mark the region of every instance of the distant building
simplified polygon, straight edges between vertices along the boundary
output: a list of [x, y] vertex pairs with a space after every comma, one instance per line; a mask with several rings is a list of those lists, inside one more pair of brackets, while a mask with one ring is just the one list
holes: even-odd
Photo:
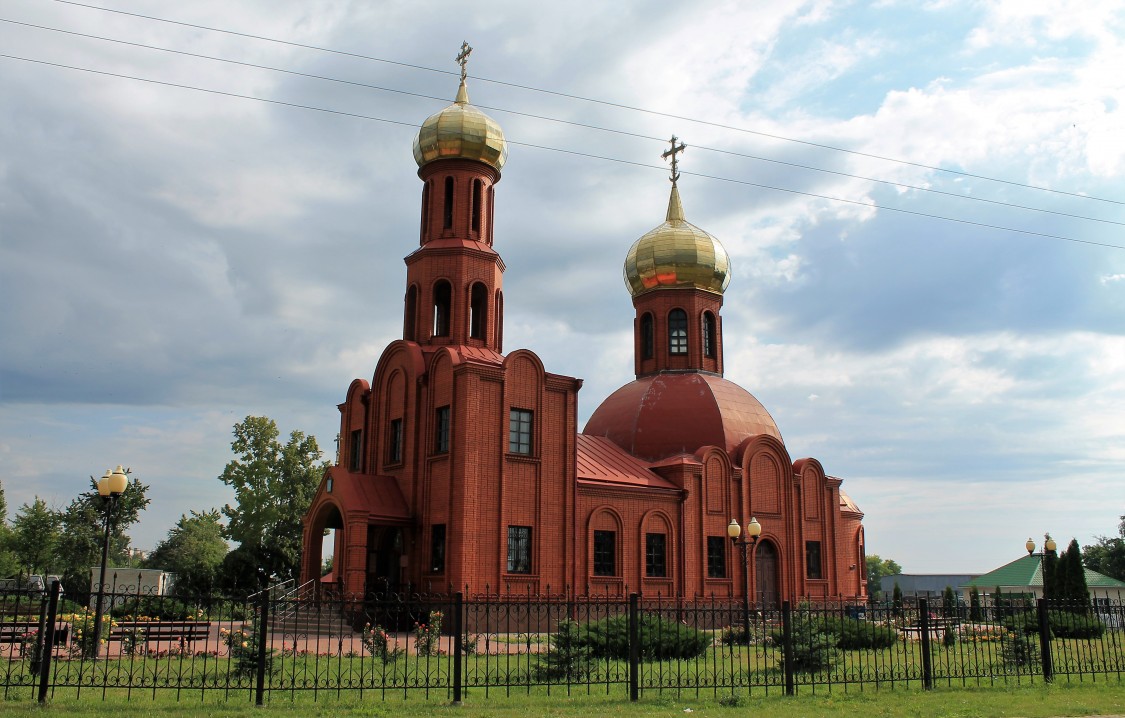
[[[504, 262], [493, 246], [494, 194], [508, 152], [502, 131], [493, 120], [469, 104], [464, 76], [454, 104], [425, 120], [413, 145], [422, 187], [419, 247], [407, 256], [402, 338], [385, 347], [370, 380], [355, 379], [339, 407], [341, 444], [337, 463], [326, 472], [304, 521], [302, 581], [320, 579], [324, 529], [336, 529], [333, 574], [339, 590], [348, 594], [401, 589], [513, 593], [624, 593], [675, 596], [742, 596], [745, 574], [755, 601], [769, 605], [784, 599], [864, 599], [865, 593], [863, 513], [815, 458], [793, 460], [774, 420], [756, 397], [724, 377], [722, 299], [731, 275], [729, 259], [720, 241], [686, 221], [676, 181], [676, 146], [666, 221], [639, 239], [627, 253], [624, 276], [634, 305], [634, 379], [608, 397], [579, 431], [577, 403], [581, 380], [547, 371], [539, 357], [525, 348], [504, 354]], [[748, 568], [725, 532], [732, 517], [745, 527], [755, 516], [763, 529]], [[545, 216], [540, 242], [559, 244]], [[579, 264], [558, 267], [561, 282]]]
[[889, 576], [885, 576], [880, 579], [880, 591], [885, 601], [891, 599], [896, 582], [905, 598], [927, 598], [940, 597], [947, 587], [951, 587], [959, 595], [962, 591], [962, 587], [974, 578], [976, 574], [897, 574]]
[[[965, 596], [975, 586], [981, 595], [994, 595], [998, 587], [1003, 595], [1021, 595], [1039, 598], [1043, 596], [1042, 554], [1024, 555], [1018, 559], [977, 577], [965, 586]], [[1092, 599], [1109, 599], [1115, 601], [1125, 600], [1125, 582], [1104, 575], [1084, 567], [1087, 585]]]

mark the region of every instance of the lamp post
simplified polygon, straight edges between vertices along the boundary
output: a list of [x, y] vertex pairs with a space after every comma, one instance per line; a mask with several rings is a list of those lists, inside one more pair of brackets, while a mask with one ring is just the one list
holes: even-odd
[[[1043, 585], [1043, 599], [1049, 598], [1048, 593], [1049, 582], [1048, 573], [1048, 564], [1046, 559], [1048, 552], [1053, 553], [1057, 550], [1057, 545], [1048, 532], [1043, 535], [1045, 540], [1043, 552], [1040, 554], [1041, 568], [1041, 573]], [[1029, 556], [1033, 555], [1037, 544], [1029, 537], [1025, 543], [1025, 547], [1028, 552]]]
[[107, 470], [105, 474], [97, 483], [98, 494], [105, 500], [105, 528], [93, 631], [93, 655], [96, 659], [100, 653], [100, 636], [104, 611], [104, 597], [107, 565], [113, 513], [118, 499], [128, 485], [128, 478], [126, 470], [119, 464], [114, 471]]
[[749, 549], [757, 544], [762, 530], [760, 523], [753, 516], [746, 528], [746, 538], [739, 539], [743, 529], [733, 517], [727, 527], [727, 533], [733, 544], [741, 550], [743, 569], [744, 587], [743, 596], [743, 611], [744, 637], [748, 645], [750, 640], [750, 627], [749, 606], [750, 584], [749, 576], [750, 572], [749, 556]]

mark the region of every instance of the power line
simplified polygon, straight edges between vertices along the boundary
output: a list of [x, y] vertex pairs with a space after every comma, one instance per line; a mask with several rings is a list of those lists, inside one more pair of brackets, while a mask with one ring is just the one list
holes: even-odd
[[[405, 90], [299, 71], [180, 50], [9, 19], [0, 17], [0, 22], [150, 50], [325, 81], [447, 103], [448, 99]], [[822, 173], [851, 178], [959, 199], [1101, 223], [1125, 226], [1124, 222], [967, 195], [889, 180], [865, 176], [707, 146], [692, 145], [697, 149]], [[518, 116], [663, 143], [665, 139], [633, 132], [498, 107], [478, 104], [479, 108]]]
[[[225, 96], [361, 119], [416, 128], [417, 122], [407, 122], [285, 101], [259, 97], [141, 77], [0, 53], [0, 57], [76, 71]], [[1125, 249], [1124, 246], [972, 221], [871, 203], [835, 197], [718, 176], [687, 172], [686, 174], [714, 180], [845, 203], [939, 220], [1070, 242], [1115, 249]], [[663, 171], [667, 168], [662, 165], [656, 165], [508, 139], [509, 144], [585, 157]]]
[[[1056, 194], [1125, 206], [1125, 202], [1084, 194], [1065, 191], [946, 168], [823, 144], [711, 121], [546, 89], [490, 78], [475, 76], [473, 80], [595, 104], [699, 124], [848, 154], [921, 168], [954, 175]], [[458, 75], [456, 72], [313, 45], [179, 21], [148, 15], [92, 5], [74, 0], [52, 0], [59, 3], [181, 26], [285, 45], [446, 75]]]

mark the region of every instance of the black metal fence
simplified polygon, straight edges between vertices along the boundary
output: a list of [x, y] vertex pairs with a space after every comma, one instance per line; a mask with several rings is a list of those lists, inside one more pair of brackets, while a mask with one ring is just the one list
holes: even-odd
[[972, 607], [918, 601], [903, 605], [797, 605], [745, 610], [739, 601], [628, 596], [394, 595], [331, 599], [265, 592], [244, 600], [186, 600], [136, 591], [102, 595], [105, 618], [95, 627], [97, 595], [79, 605], [60, 595], [57, 584], [50, 590], [10, 590], [0, 594], [0, 675], [5, 699], [45, 700], [53, 696], [153, 698], [169, 694], [180, 700], [220, 699], [257, 702], [352, 695], [375, 698], [421, 698], [448, 701], [519, 694], [599, 694], [631, 699], [657, 694], [699, 698], [906, 687], [1007, 685], [1056, 680], [1121, 680], [1125, 669], [1125, 609], [1120, 602], [1100, 600], [1087, 605], [1066, 605], [1040, 600], [1003, 600]]

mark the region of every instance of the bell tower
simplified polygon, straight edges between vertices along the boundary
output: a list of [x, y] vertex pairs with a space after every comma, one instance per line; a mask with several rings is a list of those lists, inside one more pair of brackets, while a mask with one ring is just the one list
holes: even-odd
[[503, 292], [502, 285], [503, 261], [493, 248], [494, 185], [499, 182], [508, 151], [502, 130], [496, 122], [468, 102], [466, 63], [472, 48], [465, 42], [456, 59], [461, 66], [461, 79], [454, 103], [425, 120], [415, 140], [413, 150], [423, 184], [420, 229], [420, 247], [406, 258], [407, 272], [403, 338], [427, 348], [450, 345], [476, 347], [502, 353]]
[[673, 135], [670, 148], [661, 155], [671, 161], [671, 189], [665, 222], [644, 235], [632, 245], [626, 257], [624, 275], [636, 312], [634, 328], [636, 374], [638, 378], [664, 372], [705, 372], [723, 375], [722, 325], [720, 315], [724, 292], [730, 280], [730, 259], [721, 243], [708, 233], [686, 221], [678, 187], [678, 155], [687, 148]]

